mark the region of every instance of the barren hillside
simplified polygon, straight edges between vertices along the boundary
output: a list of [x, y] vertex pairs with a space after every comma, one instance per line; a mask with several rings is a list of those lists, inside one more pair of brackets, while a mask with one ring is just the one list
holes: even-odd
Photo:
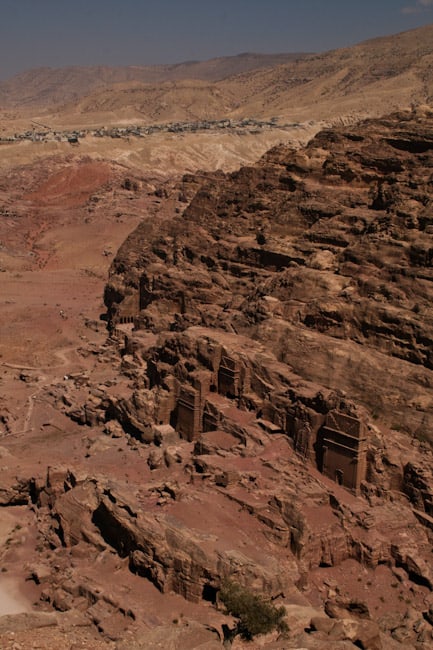
[[194, 61], [168, 65], [111, 67], [103, 66], [86, 67], [44, 68], [33, 69], [17, 75], [8, 80], [0, 82], [0, 107], [10, 108], [32, 106], [46, 107], [55, 104], [62, 104], [66, 101], [74, 101], [100, 88], [106, 88], [118, 83], [141, 84], [152, 84], [187, 79], [201, 80], [211, 82], [217, 81], [233, 75], [264, 68], [270, 68], [308, 55], [299, 53], [267, 55], [263, 54], [245, 53], [230, 57], [223, 57], [201, 62]]
[[276, 116], [283, 120], [336, 119], [343, 116], [355, 118], [385, 112], [415, 103], [429, 102], [433, 95], [433, 25], [391, 36], [364, 42], [354, 47], [313, 55], [282, 55], [278, 57], [247, 55], [204, 62], [144, 69], [136, 68], [112, 69], [105, 68], [91, 69], [74, 68], [30, 71], [0, 85], [0, 107], [20, 110], [34, 106], [53, 114], [55, 105], [68, 120], [90, 114], [97, 120], [112, 123], [129, 115], [145, 122], [249, 116], [258, 117]]
[[366, 42], [354, 47], [310, 56], [272, 68], [240, 74], [212, 84], [195, 85], [178, 82], [162, 86], [158, 94], [156, 87], [135, 85], [133, 89], [122, 87], [100, 92], [85, 99], [78, 106], [80, 111], [118, 110], [126, 106], [154, 119], [163, 106], [166, 112], [176, 106], [175, 118], [191, 105], [196, 116], [201, 114], [194, 104], [197, 97], [207, 97], [205, 117], [224, 114], [230, 117], [249, 116], [265, 117], [274, 116], [287, 120], [328, 119], [351, 115], [355, 117], [381, 113], [414, 103], [428, 103], [433, 97], [433, 25], [398, 35]]

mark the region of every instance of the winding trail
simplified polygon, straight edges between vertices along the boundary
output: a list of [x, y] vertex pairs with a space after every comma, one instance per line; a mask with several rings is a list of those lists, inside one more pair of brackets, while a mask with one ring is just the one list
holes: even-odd
[[51, 366], [30, 366], [18, 364], [13, 364], [5, 362], [0, 362], [0, 365], [12, 369], [34, 371], [48, 371], [63, 367], [70, 364], [72, 362], [66, 356], [71, 352], [76, 352], [76, 346], [68, 346], [70, 347], [61, 348], [58, 350], [53, 351], [53, 355], [62, 361], [59, 365]]
[[23, 424], [23, 428], [22, 433], [27, 433], [25, 432], [31, 431], [30, 424], [31, 417], [33, 413], [34, 405], [34, 400], [35, 398], [39, 393], [42, 389], [42, 387], [36, 391], [36, 392], [29, 396], [27, 400], [28, 404], [28, 408], [26, 416]]
[[17, 364], [12, 364], [4, 362], [1, 362], [1, 365], [8, 368], [13, 369], [24, 370], [37, 371], [41, 369], [38, 367], [21, 365]]
[[[69, 357], [70, 353], [77, 352], [76, 346], [70, 346], [58, 349], [53, 351], [53, 355], [62, 362], [53, 366], [30, 366], [18, 364], [13, 364], [5, 362], [0, 362], [1, 366], [16, 370], [33, 371], [43, 373], [48, 373], [54, 370], [72, 365], [73, 363]], [[10, 431], [1, 436], [2, 438], [14, 435], [14, 436], [21, 435], [32, 431], [31, 420], [34, 408], [35, 400], [51, 380], [49, 378], [47, 374], [41, 374], [37, 379], [38, 388], [26, 399], [27, 411], [22, 426], [19, 431]]]

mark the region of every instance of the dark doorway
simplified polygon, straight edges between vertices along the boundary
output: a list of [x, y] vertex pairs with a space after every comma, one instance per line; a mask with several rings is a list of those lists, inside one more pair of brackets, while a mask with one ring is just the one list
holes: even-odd
[[203, 587], [202, 596], [203, 600], [210, 602], [214, 604], [216, 603], [217, 592], [216, 588], [206, 583]]

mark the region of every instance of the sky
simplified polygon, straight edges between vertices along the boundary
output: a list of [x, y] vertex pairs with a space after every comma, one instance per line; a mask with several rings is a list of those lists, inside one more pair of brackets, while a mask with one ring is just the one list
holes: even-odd
[[352, 45], [367, 39], [400, 32], [433, 22], [433, 0], [0, 0], [0, 79], [6, 79], [19, 72], [36, 67], [62, 67], [70, 65], [146, 65], [206, 59], [243, 53], [319, 52]]

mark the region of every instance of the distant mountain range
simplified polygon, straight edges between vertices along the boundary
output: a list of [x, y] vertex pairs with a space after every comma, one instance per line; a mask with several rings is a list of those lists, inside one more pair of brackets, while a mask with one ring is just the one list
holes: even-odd
[[415, 103], [433, 103], [433, 24], [392, 36], [366, 41], [350, 48], [339, 49], [320, 54], [302, 54], [298, 53], [274, 55], [244, 54], [201, 62], [189, 62], [172, 65], [137, 67], [73, 67], [56, 69], [46, 68], [28, 71], [0, 84], [0, 109], [55, 112], [59, 115], [96, 122], [112, 123], [118, 120], [136, 119], [145, 122], [204, 119], [275, 116], [285, 121], [332, 120], [384, 113]]
[[15, 107], [21, 105], [37, 105], [42, 106], [73, 101], [98, 90], [105, 89], [119, 83], [136, 84], [153, 84], [190, 79], [215, 82], [234, 75], [265, 69], [273, 68], [279, 65], [305, 58], [308, 54], [296, 53], [274, 54], [243, 53], [235, 56], [222, 57], [204, 61], [190, 61], [167, 65], [133, 66], [91, 66], [87, 67], [73, 66], [58, 68], [45, 67], [28, 70], [0, 83], [0, 107]]

